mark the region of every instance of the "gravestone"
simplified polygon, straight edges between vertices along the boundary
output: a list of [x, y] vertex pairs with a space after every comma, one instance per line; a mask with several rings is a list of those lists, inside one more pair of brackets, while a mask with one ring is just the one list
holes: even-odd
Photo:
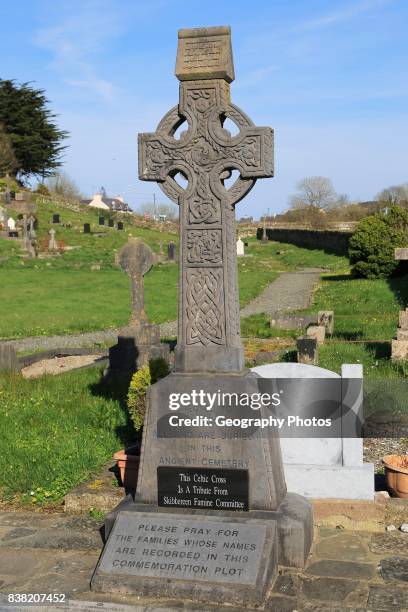
[[[397, 331], [397, 338], [392, 339], [391, 356], [392, 361], [396, 361], [408, 359], [408, 308], [405, 309], [407, 310], [399, 312], [399, 325]], [[395, 259], [398, 261], [408, 261], [408, 248], [395, 248]]]
[[91, 228], [89, 223], [85, 223], [83, 226], [83, 233], [86, 234], [90, 234], [91, 232]]
[[311, 325], [307, 328], [306, 332], [306, 336], [312, 338], [316, 338], [317, 342], [319, 345], [324, 344], [326, 329], [323, 325]]
[[[374, 464], [363, 462], [363, 441], [361, 437], [323, 438], [311, 438], [281, 437], [281, 445], [285, 475], [288, 491], [292, 491], [311, 498], [363, 499], [370, 500], [374, 499]], [[355, 418], [357, 422], [363, 421], [363, 370], [360, 364], [342, 365], [341, 376], [331, 371], [311, 365], [288, 363], [272, 363], [252, 368], [252, 371], [263, 378], [270, 378], [276, 380], [293, 379], [293, 385], [299, 386], [299, 390], [292, 391], [301, 397], [307, 395], [307, 386], [302, 393], [302, 383], [307, 379], [336, 379], [338, 383], [338, 393], [341, 398], [342, 431], [347, 431], [347, 419]], [[324, 398], [322, 392], [318, 398], [321, 402]]]
[[30, 215], [27, 220], [28, 226], [28, 236], [30, 240], [34, 240], [36, 237], [35, 224], [36, 220], [34, 216]]
[[243, 241], [241, 239], [239, 237], [236, 243], [236, 248], [237, 256], [244, 256], [245, 254], [245, 250]]
[[168, 245], [167, 249], [168, 251], [168, 260], [171, 261], [176, 261], [176, 244], [173, 242], [169, 242]]
[[169, 358], [169, 345], [160, 342], [160, 326], [150, 324], [145, 313], [144, 300], [144, 277], [149, 271], [153, 264], [153, 254], [150, 248], [138, 238], [130, 238], [127, 243], [118, 253], [117, 262], [124, 271], [129, 275], [131, 283], [131, 315], [128, 325], [120, 330], [118, 336], [118, 343], [109, 349], [109, 367], [107, 374], [131, 380], [130, 379], [134, 372], [141, 367], [148, 365], [151, 359], [164, 358], [167, 362]]
[[318, 363], [318, 343], [316, 337], [306, 336], [302, 336], [297, 339], [297, 362], [302, 364], [317, 365]]
[[[254, 431], [243, 434], [236, 429], [227, 434], [219, 424], [209, 429], [204, 415], [221, 417], [226, 410], [234, 417], [248, 415], [248, 407], [241, 406], [238, 398], [258, 393], [258, 377], [244, 369], [244, 356], [240, 336], [235, 220], [234, 205], [248, 193], [257, 179], [273, 176], [273, 131], [269, 128], [256, 127], [242, 111], [230, 102], [230, 83], [234, 78], [229, 27], [180, 30], [176, 69], [180, 85], [179, 103], [164, 116], [155, 133], [139, 134], [139, 179], [157, 182], [166, 195], [180, 206], [180, 253], [178, 335], [174, 372], [150, 387], [147, 398], [137, 491], [134, 499], [126, 499], [105, 521], [105, 531], [109, 538], [92, 579], [93, 590], [137, 593], [149, 596], [185, 597], [197, 601], [228, 602], [232, 604], [263, 603], [277, 571], [277, 564], [303, 567], [311, 545], [313, 529], [311, 505], [304, 497], [286, 493], [279, 439], [276, 434], [260, 439]], [[179, 431], [174, 430], [170, 405], [175, 396], [183, 399], [181, 416], [191, 417]], [[200, 397], [215, 396], [211, 413], [183, 402], [197, 392]], [[241, 131], [234, 137], [222, 126], [226, 118], [233, 120]], [[227, 190], [223, 182], [235, 168], [241, 173], [234, 185]], [[185, 121], [189, 128], [179, 140], [174, 139], [175, 130]], [[216, 394], [221, 391], [231, 397], [231, 404], [226, 408]], [[189, 181], [185, 189], [173, 179], [179, 172]], [[168, 470], [163, 478], [161, 467]], [[191, 419], [199, 417], [194, 427]]]
[[99, 224], [100, 226], [104, 226], [105, 224], [105, 218], [102, 216], [100, 216], [99, 219]]
[[117, 224], [117, 230], [122, 230], [124, 229], [124, 225], [123, 222], [119, 221]]
[[60, 214], [53, 214], [52, 219], [52, 223], [55, 224], [59, 224], [60, 222]]
[[5, 228], [9, 227], [8, 226], [7, 224], [8, 218], [6, 210], [1, 205], [0, 207], [0, 225], [1, 225]]
[[36, 251], [33, 242], [32, 238], [30, 236], [30, 224], [26, 214], [23, 214], [23, 236], [22, 249], [26, 251], [29, 257], [33, 258], [36, 257]]
[[318, 311], [317, 320], [317, 326], [324, 326], [327, 334], [329, 335], [333, 335], [334, 327], [334, 310], [329, 310], [325, 311]]
[[9, 371], [20, 372], [21, 368], [15, 349], [13, 346], [2, 343], [0, 343], [0, 371]]
[[48, 245], [48, 250], [57, 250], [58, 248], [58, 244], [55, 238], [56, 230], [52, 228], [49, 231], [50, 239]]
[[113, 228], [114, 226], [114, 219], [109, 219], [108, 222], [108, 227]]

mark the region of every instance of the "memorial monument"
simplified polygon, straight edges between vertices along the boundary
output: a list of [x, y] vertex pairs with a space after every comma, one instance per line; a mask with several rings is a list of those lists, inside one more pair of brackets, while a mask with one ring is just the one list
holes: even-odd
[[150, 359], [164, 358], [168, 362], [169, 356], [169, 345], [160, 342], [160, 326], [150, 324], [145, 311], [144, 302], [144, 277], [149, 271], [153, 264], [153, 254], [150, 248], [141, 239], [131, 237], [118, 253], [117, 262], [130, 278], [131, 282], [131, 313], [128, 325], [119, 330], [117, 344], [109, 349], [109, 367], [106, 374], [129, 379], [137, 369], [149, 364]]
[[[176, 74], [180, 82], [179, 104], [170, 110], [160, 122], [155, 133], [139, 134], [139, 178], [157, 182], [166, 195], [180, 206], [180, 250], [178, 342], [175, 352], [175, 371], [151, 387], [148, 394], [136, 498], [126, 498], [105, 521], [105, 531], [109, 538], [91, 582], [93, 590], [195, 599], [202, 602], [262, 603], [277, 573], [277, 564], [302, 568], [310, 550], [313, 529], [311, 504], [303, 497], [286, 492], [279, 438], [276, 434], [260, 435], [256, 430], [225, 429], [217, 424], [218, 417], [250, 417], [253, 410], [236, 399], [257, 394], [259, 378], [245, 369], [240, 333], [235, 218], [234, 205], [252, 189], [257, 178], [273, 177], [273, 129], [256, 126], [230, 99], [230, 87], [234, 74], [229, 26], [179, 31]], [[234, 138], [222, 125], [228, 117], [241, 130]], [[223, 183], [235, 169], [241, 174], [228, 190]], [[175, 179], [179, 173], [189, 182], [184, 190]], [[174, 134], [184, 122], [187, 128], [177, 140]], [[266, 408], [260, 407], [256, 416], [266, 415]], [[203, 398], [213, 398], [210, 407]], [[173, 427], [174, 419], [182, 422]]]

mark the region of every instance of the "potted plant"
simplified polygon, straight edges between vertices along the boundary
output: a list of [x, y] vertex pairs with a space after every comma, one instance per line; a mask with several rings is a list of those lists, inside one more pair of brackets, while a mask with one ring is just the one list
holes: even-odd
[[387, 485], [393, 497], [405, 498], [408, 499], [408, 455], [386, 455], [382, 460], [385, 470]]
[[[145, 413], [146, 401], [146, 393], [150, 385], [167, 375], [169, 372], [168, 364], [163, 358], [151, 360], [149, 364], [139, 369], [133, 376], [128, 390], [127, 403], [129, 414], [134, 426], [135, 431], [139, 432], [143, 426]], [[120, 473], [122, 482], [126, 490], [136, 490], [138, 474], [140, 445], [136, 444], [126, 449], [122, 449], [114, 454]]]

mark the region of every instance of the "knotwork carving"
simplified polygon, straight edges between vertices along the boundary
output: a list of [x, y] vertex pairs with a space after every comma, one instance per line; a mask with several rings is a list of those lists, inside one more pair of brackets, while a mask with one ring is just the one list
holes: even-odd
[[[273, 175], [273, 133], [271, 129], [256, 127], [243, 111], [230, 102], [230, 82], [233, 78], [233, 67], [213, 73], [224, 75], [197, 79], [189, 78], [191, 67], [187, 61], [187, 68], [182, 62], [179, 67], [181, 77], [179, 104], [168, 112], [160, 122], [155, 133], [139, 134], [139, 177], [143, 180], [156, 181], [167, 196], [180, 205], [180, 275], [179, 326], [176, 365], [179, 369], [189, 371], [189, 365], [196, 360], [196, 367], [202, 364], [202, 347], [210, 347], [225, 357], [226, 368], [239, 370], [242, 366], [240, 336], [236, 251], [235, 215], [234, 207], [253, 187], [257, 178]], [[239, 127], [238, 135], [233, 136], [223, 127], [227, 117]], [[233, 170], [239, 171], [239, 177], [228, 190], [223, 184]], [[199, 50], [205, 41], [193, 36], [193, 42]], [[184, 122], [187, 128], [176, 139], [176, 132]], [[187, 186], [182, 185], [177, 179], [179, 172], [187, 181]], [[206, 361], [205, 367], [211, 367], [210, 363]]]
[[222, 239], [221, 230], [189, 230], [187, 233], [187, 262], [193, 264], [222, 264]]
[[186, 290], [187, 308], [187, 312], [186, 344], [190, 345], [199, 344], [206, 346], [210, 344], [216, 344], [220, 345], [225, 343], [225, 320], [223, 298], [222, 268], [189, 268], [187, 271], [187, 286]]

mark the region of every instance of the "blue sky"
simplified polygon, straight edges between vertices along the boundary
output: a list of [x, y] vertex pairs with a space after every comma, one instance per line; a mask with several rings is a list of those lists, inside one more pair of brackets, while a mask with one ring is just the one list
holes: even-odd
[[70, 131], [69, 147], [64, 158], [64, 169], [77, 183], [85, 194], [90, 194], [103, 185], [111, 195], [122, 194], [133, 207], [150, 200], [155, 191], [160, 202], [166, 199], [155, 184], [140, 182], [137, 178], [137, 132], [153, 131], [162, 115], [178, 101], [178, 82], [174, 76], [178, 28], [231, 24], [236, 78], [232, 86], [232, 100], [246, 112], [257, 125], [271, 125], [275, 130], [276, 178], [259, 181], [247, 198], [237, 206], [237, 215], [261, 216], [269, 207], [272, 213], [284, 210], [298, 180], [306, 176], [321, 175], [332, 179], [336, 191], [347, 194], [353, 199], [370, 199], [383, 187], [408, 181], [408, 2], [404, 0], [239, 0], [230, 1], [172, 0], [20, 0], [0, 3], [0, 77], [33, 82], [46, 90], [61, 127]]

